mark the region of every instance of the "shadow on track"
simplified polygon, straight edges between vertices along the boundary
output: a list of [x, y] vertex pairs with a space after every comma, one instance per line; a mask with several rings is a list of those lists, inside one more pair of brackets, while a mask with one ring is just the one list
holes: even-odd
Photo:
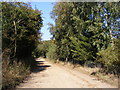
[[47, 65], [43, 63], [46, 61], [36, 61], [36, 66], [33, 71], [33, 73], [37, 73], [45, 70], [49, 67], [51, 67], [51, 65]]

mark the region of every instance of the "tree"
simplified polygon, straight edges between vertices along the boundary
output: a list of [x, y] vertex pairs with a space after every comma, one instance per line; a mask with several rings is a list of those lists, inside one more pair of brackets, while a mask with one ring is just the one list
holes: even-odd
[[30, 5], [25, 3], [19, 2], [2, 2], [2, 7], [3, 25], [2, 23], [3, 31], [3, 36], [2, 34], [3, 42], [3, 52], [6, 53], [8, 52], [9, 53], [7, 57], [10, 57], [11, 59], [16, 58], [18, 59], [23, 58], [30, 56], [32, 56], [32, 53], [37, 46], [39, 41], [40, 35], [40, 31], [39, 31], [42, 25], [42, 23], [41, 12], [37, 10], [33, 10], [30, 6]]
[[42, 25], [41, 11], [35, 10], [33, 10], [29, 4], [21, 2], [1, 2], [2, 6], [3, 7], [0, 7], [2, 10], [2, 61], [2, 69], [3, 67], [2, 74], [3, 82], [2, 89], [8, 89], [12, 88], [20, 83], [26, 76], [30, 74], [30, 72], [35, 66], [35, 58], [33, 58], [33, 52], [35, 52], [34, 50], [36, 49], [39, 43], [39, 39], [41, 38], [40, 27], [41, 29]]
[[64, 61], [86, 61], [90, 60], [95, 61], [97, 58], [97, 54], [99, 51], [107, 49], [110, 45], [111, 47], [111, 40], [113, 44], [113, 35], [114, 35], [113, 31], [115, 31], [117, 26], [117, 31], [119, 26], [118, 20], [119, 22], [119, 3], [114, 3], [110, 2], [106, 3], [102, 2], [92, 2], [94, 3], [86, 2], [59, 2], [57, 3], [56, 3], [51, 14], [51, 16], [55, 21], [55, 25], [53, 26], [52, 24], [51, 32], [56, 41], [57, 51], [58, 58]]

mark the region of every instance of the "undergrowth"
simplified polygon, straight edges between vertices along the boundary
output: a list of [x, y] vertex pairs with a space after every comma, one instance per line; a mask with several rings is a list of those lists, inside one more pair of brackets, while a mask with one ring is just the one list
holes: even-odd
[[20, 61], [19, 62], [15, 61], [12, 62], [12, 63], [8, 60], [4, 60], [2, 63], [2, 68], [3, 66], [2, 73], [3, 77], [2, 78], [2, 90], [4, 90], [8, 89], [8, 90], [12, 88], [13, 88], [24, 80], [30, 73], [30, 66], [26, 66], [25, 64]]

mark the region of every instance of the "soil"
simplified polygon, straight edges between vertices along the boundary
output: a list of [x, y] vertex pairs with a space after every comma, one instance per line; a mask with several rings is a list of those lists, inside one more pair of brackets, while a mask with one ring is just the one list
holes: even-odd
[[113, 86], [104, 82], [97, 80], [89, 75], [81, 72], [79, 71], [75, 71], [74, 69], [66, 68], [66, 67], [55, 64], [43, 58], [38, 58], [36, 61], [38, 66], [36, 68], [33, 73], [32, 72], [29, 78], [28, 78], [22, 83], [18, 86], [15, 88], [118, 88], [115, 86]]

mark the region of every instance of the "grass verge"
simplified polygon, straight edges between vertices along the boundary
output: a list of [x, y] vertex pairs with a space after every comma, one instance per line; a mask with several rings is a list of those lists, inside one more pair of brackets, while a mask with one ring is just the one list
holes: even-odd
[[26, 66], [25, 64], [20, 61], [19, 62], [15, 61], [13, 61], [12, 65], [9, 60], [4, 60], [2, 63], [2, 90], [10, 90], [10, 89], [15, 87], [17, 85], [21, 83], [30, 73], [30, 66]]

